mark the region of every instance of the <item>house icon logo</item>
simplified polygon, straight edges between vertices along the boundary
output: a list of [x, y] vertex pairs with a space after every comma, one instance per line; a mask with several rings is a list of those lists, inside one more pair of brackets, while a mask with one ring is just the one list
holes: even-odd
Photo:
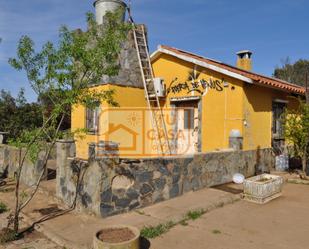
[[137, 136], [140, 134], [122, 124], [114, 125], [116, 124], [110, 123], [109, 126], [108, 131], [102, 134], [105, 136], [106, 141], [117, 141], [119, 144], [119, 151], [136, 151], [137, 147]]

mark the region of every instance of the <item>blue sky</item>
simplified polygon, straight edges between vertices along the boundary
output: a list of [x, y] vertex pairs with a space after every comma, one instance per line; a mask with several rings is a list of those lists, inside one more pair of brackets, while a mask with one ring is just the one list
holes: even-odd
[[[151, 51], [155, 50], [158, 44], [163, 44], [172, 46], [234, 65], [236, 58], [235, 54], [238, 50], [249, 49], [253, 51], [254, 71], [262, 74], [271, 75], [275, 67], [281, 64], [281, 60], [289, 56], [293, 62], [300, 58], [309, 59], [309, 34], [308, 30], [309, 18], [309, 0], [303, 0], [232, 0], [192, 0], [188, 1], [164, 0], [132, 0], [132, 10], [135, 21], [139, 23], [145, 23], [149, 29], [149, 38]], [[18, 39], [25, 34], [33, 38], [38, 47], [48, 40], [57, 41], [59, 27], [64, 23], [73, 29], [81, 27], [85, 30], [85, 12], [93, 11], [92, 0], [0, 0], [0, 36], [4, 40], [0, 46], [0, 89], [7, 89], [15, 96], [21, 87], [26, 88], [26, 96], [31, 102], [37, 98], [29, 88], [24, 73], [14, 71], [7, 63], [8, 58], [15, 56]]]

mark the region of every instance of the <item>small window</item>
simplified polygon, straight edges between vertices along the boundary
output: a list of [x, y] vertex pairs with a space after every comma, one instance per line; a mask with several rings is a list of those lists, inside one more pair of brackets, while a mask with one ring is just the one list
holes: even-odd
[[194, 110], [189, 109], [185, 109], [184, 112], [184, 129], [194, 129]]
[[283, 116], [286, 106], [286, 105], [287, 104], [274, 102], [273, 105], [273, 123], [272, 128], [273, 134], [273, 138], [279, 139], [283, 139], [284, 137], [283, 117]]
[[86, 111], [86, 129], [91, 133], [98, 133], [99, 129], [99, 110], [100, 110], [99, 106], [93, 109], [87, 108]]

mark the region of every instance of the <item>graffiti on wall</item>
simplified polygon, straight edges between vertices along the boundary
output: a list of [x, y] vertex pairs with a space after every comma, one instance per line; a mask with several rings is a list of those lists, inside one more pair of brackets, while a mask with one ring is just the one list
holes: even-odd
[[200, 79], [201, 72], [200, 72], [195, 69], [189, 71], [187, 81], [183, 82], [178, 82], [178, 78], [175, 78], [167, 89], [167, 94], [171, 93], [175, 94], [178, 93], [185, 92], [188, 94], [194, 92], [196, 92], [202, 95], [208, 94], [207, 93], [209, 89], [214, 90], [220, 92], [222, 92], [224, 88], [224, 84], [225, 80], [223, 79], [219, 80], [210, 78], [211, 79], [207, 80], [203, 78]]

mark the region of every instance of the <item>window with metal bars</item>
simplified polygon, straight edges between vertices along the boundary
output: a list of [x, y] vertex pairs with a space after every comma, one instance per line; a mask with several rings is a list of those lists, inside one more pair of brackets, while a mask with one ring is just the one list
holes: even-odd
[[99, 132], [99, 115], [100, 107], [98, 106], [93, 109], [87, 108], [86, 109], [86, 128], [89, 133], [91, 133], [95, 134]]
[[272, 128], [273, 138], [278, 139], [283, 139], [284, 137], [284, 131], [283, 116], [286, 106], [286, 104], [284, 103], [279, 103], [275, 102], [273, 103], [272, 112], [273, 120], [272, 124]]

